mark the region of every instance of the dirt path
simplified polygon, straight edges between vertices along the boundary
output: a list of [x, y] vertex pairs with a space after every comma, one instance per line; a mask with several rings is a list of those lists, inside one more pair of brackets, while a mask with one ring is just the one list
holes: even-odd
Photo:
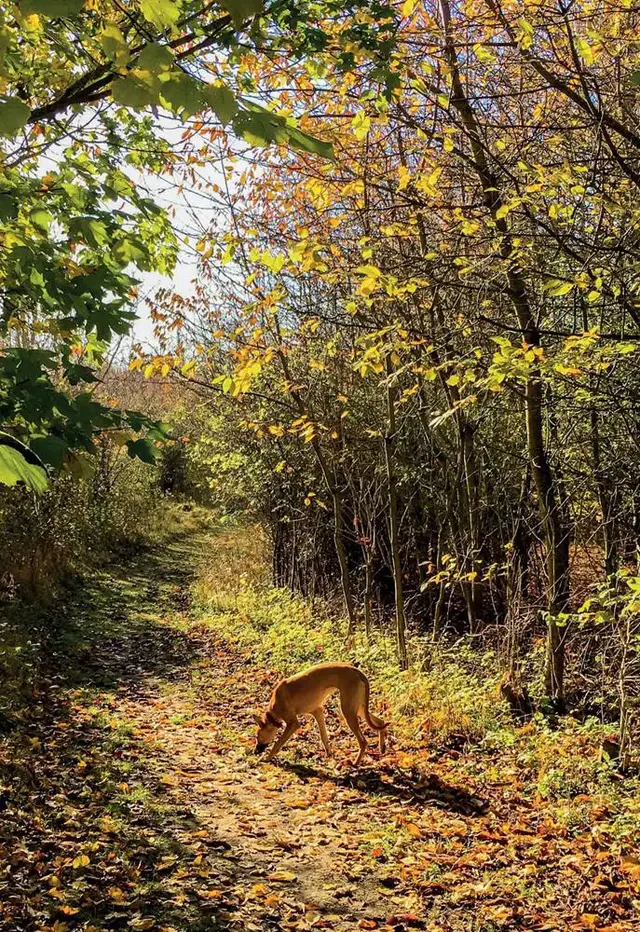
[[[172, 631], [186, 631], [192, 653], [190, 667], [157, 672], [147, 666], [139, 682], [119, 691], [109, 707], [145, 746], [147, 768], [174, 806], [187, 806], [202, 831], [213, 888], [205, 891], [211, 898], [224, 900], [223, 918], [240, 928], [372, 928], [385, 925], [387, 919], [415, 927], [422, 926], [423, 898], [386, 867], [388, 848], [395, 843], [402, 826], [408, 826], [407, 839], [421, 835], [426, 806], [448, 814], [450, 831], [466, 834], [466, 817], [477, 818], [484, 804], [470, 795], [440, 785], [436, 778], [419, 784], [384, 764], [354, 770], [355, 742], [334, 711], [329, 717], [329, 727], [337, 738], [337, 761], [326, 761], [313, 723], [308, 723], [279, 760], [267, 765], [254, 756], [251, 711], [264, 705], [277, 678], [275, 672], [256, 670], [255, 665], [212, 637], [189, 616], [188, 590], [181, 581], [170, 591], [161, 588], [154, 591], [154, 599], [169, 604], [170, 612], [162, 621]], [[176, 546], [175, 563], [167, 553], [167, 563], [185, 565], [183, 541]]]
[[603, 846], [589, 833], [571, 838], [521, 796], [513, 779], [490, 763], [436, 755], [420, 772], [399, 749], [355, 772], [354, 741], [333, 713], [328, 726], [336, 737], [337, 762], [324, 759], [316, 731], [307, 725], [275, 763], [261, 764], [252, 754], [251, 709], [265, 704], [276, 673], [260, 670], [207, 631], [191, 611], [189, 593], [193, 568], [210, 537], [180, 536], [162, 549], [106, 569], [67, 602], [63, 622], [48, 632], [47, 667], [42, 688], [0, 748], [0, 806], [6, 810], [0, 833], [0, 926], [1, 932], [119, 929], [197, 930], [364, 929], [496, 930], [501, 929], [637, 929], [631, 906]]

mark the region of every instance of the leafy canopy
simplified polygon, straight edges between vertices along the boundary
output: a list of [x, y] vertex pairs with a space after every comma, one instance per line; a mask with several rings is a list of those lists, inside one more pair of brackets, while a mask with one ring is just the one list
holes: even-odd
[[[23, 471], [72, 463], [77, 451], [91, 452], [96, 431], [129, 429], [129, 454], [152, 460], [154, 444], [163, 432], [138, 414], [120, 411], [93, 399], [97, 371], [104, 363], [109, 345], [127, 333], [133, 318], [139, 272], [171, 273], [177, 257], [177, 241], [165, 211], [145, 193], [139, 178], [170, 167], [178, 156], [168, 145], [164, 113], [185, 122], [193, 118], [224, 126], [253, 145], [286, 145], [323, 158], [332, 158], [332, 145], [303, 131], [291, 113], [282, 114], [255, 101], [255, 85], [234, 86], [244, 48], [289, 47], [295, 55], [305, 55], [328, 39], [311, 28], [318, 10], [335, 9], [348, 19], [342, 42], [353, 43], [360, 3], [346, 6], [231, 0], [214, 5], [198, 0], [139, 0], [124, 7], [111, 0], [23, 0], [0, 11], [0, 156], [4, 164], [0, 185], [0, 422], [6, 435], [23, 443], [38, 458], [31, 465], [14, 446], [4, 456], [0, 482], [26, 481]], [[371, 40], [371, 56], [386, 56], [382, 38], [377, 53]], [[31, 472], [30, 487], [38, 487], [40, 473]], [[393, 23], [393, 12], [386, 7], [385, 23]]]

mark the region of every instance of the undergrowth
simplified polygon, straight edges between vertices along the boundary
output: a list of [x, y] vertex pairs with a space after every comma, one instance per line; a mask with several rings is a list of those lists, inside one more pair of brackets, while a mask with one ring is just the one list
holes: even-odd
[[583, 824], [580, 797], [606, 795], [616, 833], [628, 843], [640, 839], [640, 807], [633, 803], [635, 779], [622, 780], [600, 747], [611, 729], [592, 718], [582, 723], [570, 718], [554, 723], [538, 712], [526, 725], [515, 721], [500, 694], [495, 656], [479, 653], [467, 640], [436, 645], [414, 636], [409, 639], [410, 670], [403, 672], [398, 669], [393, 638], [377, 630], [369, 643], [361, 633], [349, 644], [346, 635], [346, 622], [329, 604], [310, 601], [270, 584], [266, 540], [258, 526], [221, 528], [210, 551], [202, 561], [194, 595], [197, 619], [252, 657], [257, 665], [268, 666], [284, 677], [319, 662], [350, 661], [359, 664], [372, 680], [372, 705], [391, 721], [398, 744], [410, 751], [434, 754], [469, 750], [488, 780], [499, 782], [503, 767], [519, 774], [524, 795], [546, 806], [558, 824], [577, 831]]

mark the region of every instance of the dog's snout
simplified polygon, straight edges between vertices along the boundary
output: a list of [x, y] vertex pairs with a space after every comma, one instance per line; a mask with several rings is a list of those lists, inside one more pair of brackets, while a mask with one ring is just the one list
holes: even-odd
[[254, 753], [257, 754], [262, 754], [266, 749], [267, 748], [267, 744], [265, 744], [257, 742], [256, 744]]

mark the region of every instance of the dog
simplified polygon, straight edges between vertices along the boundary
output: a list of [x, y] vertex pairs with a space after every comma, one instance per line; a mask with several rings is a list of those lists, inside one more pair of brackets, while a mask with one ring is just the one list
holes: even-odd
[[345, 663], [324, 663], [312, 667], [278, 683], [273, 692], [267, 710], [262, 714], [254, 714], [253, 718], [258, 727], [255, 749], [255, 754], [262, 754], [274, 739], [283, 724], [284, 730], [264, 760], [271, 760], [289, 740], [302, 723], [297, 716], [311, 714], [316, 719], [323, 744], [328, 756], [333, 756], [323, 712], [323, 704], [329, 695], [339, 691], [341, 709], [347, 724], [356, 737], [360, 748], [356, 763], [357, 767], [366, 753], [367, 744], [358, 722], [361, 713], [369, 726], [378, 732], [380, 753], [385, 753], [385, 733], [388, 725], [369, 710], [370, 687], [367, 677], [355, 666]]

